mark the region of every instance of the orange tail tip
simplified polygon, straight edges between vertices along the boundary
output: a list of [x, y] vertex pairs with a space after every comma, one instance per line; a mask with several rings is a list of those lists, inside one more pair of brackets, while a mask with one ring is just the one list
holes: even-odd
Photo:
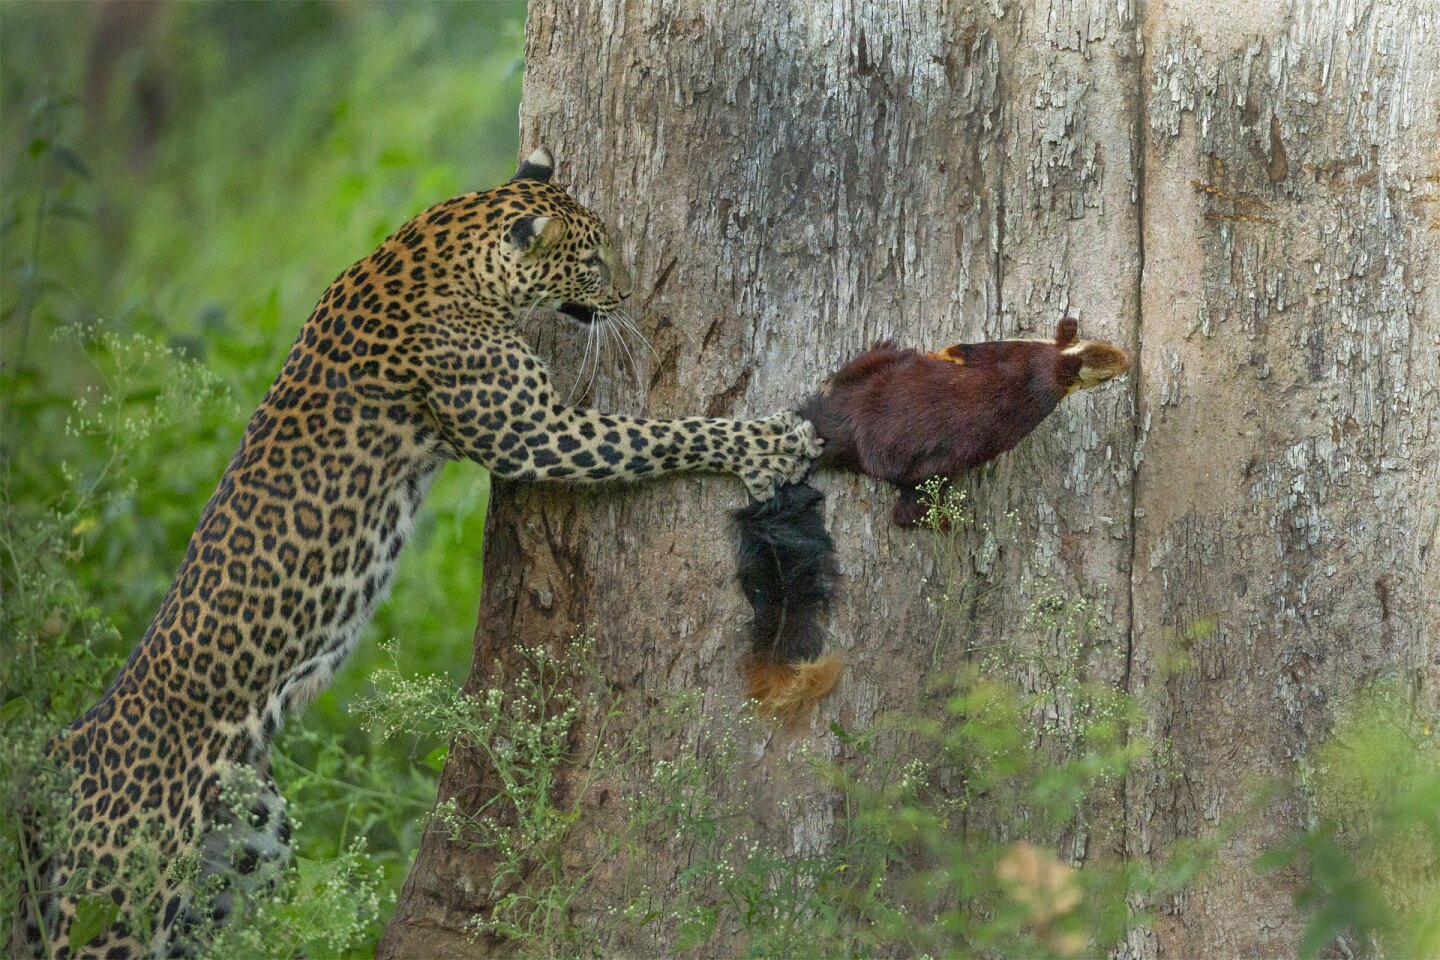
[[804, 710], [830, 693], [838, 680], [843, 663], [838, 655], [831, 654], [812, 662], [782, 663], [753, 656], [747, 659], [744, 669], [748, 695], [757, 702], [757, 710], [760, 714], [779, 718], [788, 723], [794, 721]]

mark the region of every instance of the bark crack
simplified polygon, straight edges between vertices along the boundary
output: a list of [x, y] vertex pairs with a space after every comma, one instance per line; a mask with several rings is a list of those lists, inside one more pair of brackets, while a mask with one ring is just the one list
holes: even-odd
[[[1139, 518], [1139, 478], [1142, 461], [1139, 456], [1143, 439], [1142, 414], [1142, 352], [1143, 348], [1146, 215], [1145, 205], [1147, 133], [1146, 61], [1149, 51], [1143, 47], [1138, 53], [1135, 72], [1133, 173], [1136, 192], [1135, 210], [1137, 263], [1134, 282], [1135, 318], [1132, 342], [1132, 444], [1130, 454], [1130, 481], [1128, 485], [1130, 506], [1126, 641], [1123, 688], [1127, 697], [1134, 697], [1133, 682], [1136, 624], [1137, 549]], [[1121, 832], [1122, 848], [1128, 855], [1131, 843], [1131, 827], [1129, 785], [1131, 779], [1128, 775], [1120, 783]], [[1144, 37], [1145, 10], [1142, 4], [1136, 11], [1135, 34]]]

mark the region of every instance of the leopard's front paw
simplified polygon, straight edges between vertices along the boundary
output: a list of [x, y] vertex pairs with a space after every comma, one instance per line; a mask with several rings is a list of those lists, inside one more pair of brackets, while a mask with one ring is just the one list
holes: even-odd
[[817, 435], [812, 424], [794, 412], [776, 415], [759, 421], [754, 454], [746, 459], [745, 468], [739, 473], [750, 495], [757, 500], [764, 501], [771, 498], [781, 484], [801, 481], [819, 454], [824, 443]]
[[779, 452], [803, 458], [807, 461], [806, 466], [820, 455], [824, 441], [818, 436], [812, 423], [794, 412], [787, 412], [770, 417], [760, 421], [764, 432], [775, 436]]

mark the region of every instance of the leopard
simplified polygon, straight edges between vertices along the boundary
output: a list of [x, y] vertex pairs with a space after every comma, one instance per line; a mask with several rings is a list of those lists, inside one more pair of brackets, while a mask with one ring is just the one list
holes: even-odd
[[[324, 690], [387, 592], [427, 490], [443, 464], [468, 458], [507, 482], [585, 484], [640, 481], [687, 472], [733, 473], [756, 501], [803, 476], [822, 446], [810, 425], [793, 412], [759, 419], [645, 419], [562, 402], [520, 319], [536, 308], [578, 328], [603, 321], [632, 294], [633, 281], [603, 221], [552, 180], [556, 160], [544, 146], [527, 156], [506, 184], [439, 202], [409, 220], [330, 284], [301, 329], [197, 522], [175, 579], [139, 644], [98, 701], [51, 742], [51, 758], [70, 775], [67, 841], [42, 861], [40, 890], [20, 927], [32, 956], [128, 958], [182, 953], [200, 932], [229, 921], [250, 880], [288, 862], [292, 825], [270, 769], [272, 744], [282, 724]], [[113, 901], [113, 920], [82, 945], [69, 943], [80, 903]], [[164, 870], [143, 893], [130, 884], [142, 839], [156, 862], [191, 868]], [[234, 784], [251, 784], [242, 805], [233, 804]]]

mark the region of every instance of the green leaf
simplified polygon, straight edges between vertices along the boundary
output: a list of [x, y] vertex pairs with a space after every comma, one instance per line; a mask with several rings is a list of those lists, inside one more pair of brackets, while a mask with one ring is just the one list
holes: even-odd
[[75, 204], [63, 201], [53, 200], [46, 203], [45, 209], [51, 216], [82, 221], [89, 221], [92, 216], [89, 211]]
[[1306, 926], [1298, 952], [1299, 957], [1312, 958], [1318, 957], [1321, 951], [1338, 937], [1346, 932], [1348, 926], [1340, 916], [1323, 913], [1313, 918]]
[[303, 892], [312, 892], [324, 884], [327, 878], [328, 870], [323, 862], [301, 857], [296, 857], [295, 864], [300, 886]]
[[109, 897], [87, 897], [77, 903], [75, 916], [70, 926], [68, 944], [71, 951], [78, 951], [86, 944], [113, 925], [119, 914], [119, 907]]
[[438, 771], [442, 770], [446, 759], [448, 755], [448, 745], [443, 744], [430, 752], [423, 760], [424, 764]]
[[257, 329], [266, 333], [271, 333], [279, 327], [281, 317], [280, 292], [278, 287], [272, 287], [269, 292], [264, 303], [255, 310], [252, 316]]
[[389, 147], [382, 151], [378, 158], [378, 166], [391, 169], [415, 167], [421, 165], [423, 158], [417, 152], [401, 147]]
[[707, 908], [697, 908], [682, 922], [676, 947], [679, 951], [701, 946], [708, 942], [714, 931], [718, 918], [718, 910], [712, 907]]
[[21, 697], [15, 697], [0, 706], [0, 723], [7, 723], [21, 716], [27, 711], [28, 701]]
[[1257, 871], [1267, 872], [1288, 867], [1296, 863], [1300, 857], [1300, 851], [1292, 844], [1270, 848], [1255, 858], [1254, 866]]
[[74, 150], [61, 144], [57, 144], [54, 148], [54, 153], [57, 160], [74, 174], [83, 179], [91, 179], [91, 172], [89, 168]]

